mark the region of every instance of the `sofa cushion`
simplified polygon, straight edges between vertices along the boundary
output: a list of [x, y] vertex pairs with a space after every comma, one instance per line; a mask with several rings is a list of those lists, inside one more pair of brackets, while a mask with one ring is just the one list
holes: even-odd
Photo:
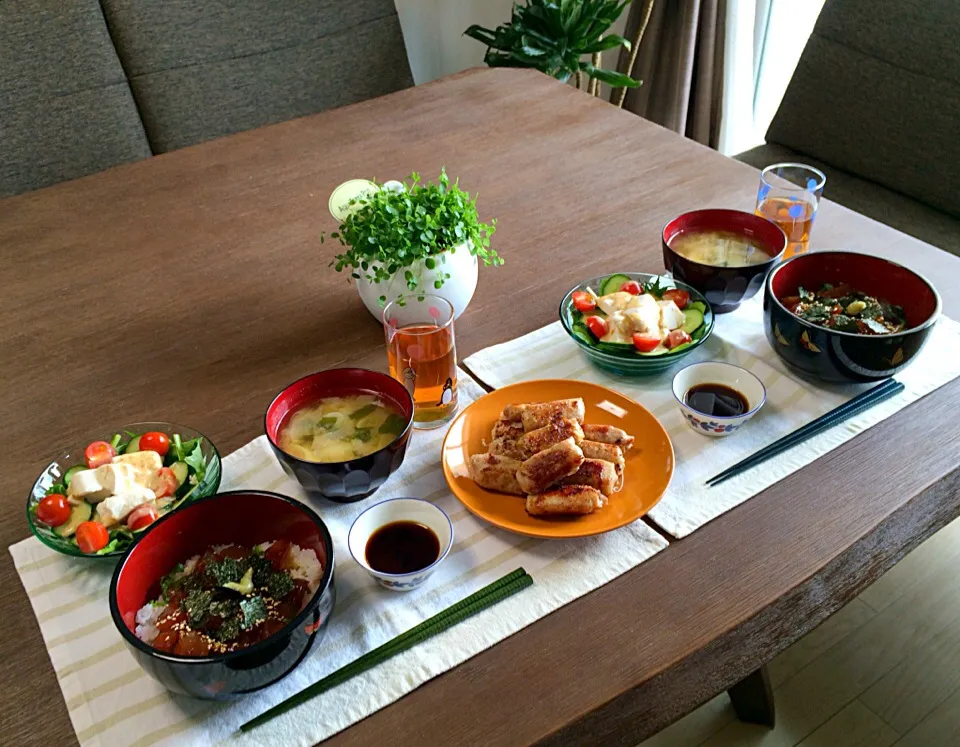
[[152, 155], [124, 73], [111, 41], [97, 0], [26, 0], [22, 2], [0, 2], [0, 176], [0, 196], [14, 194], [85, 175], [119, 164]]
[[910, 196], [955, 217], [960, 217], [960, 65], [957, 49], [960, 21], [956, 0], [827, 0], [765, 139], [815, 157], [836, 168]]
[[[778, 162], [800, 161], [820, 168], [827, 176], [824, 197], [956, 255], [960, 256], [960, 220], [904, 195], [895, 192], [877, 184], [846, 173], [809, 156], [775, 144], [767, 144], [735, 156], [739, 160], [759, 168]], [[814, 248], [827, 248], [818, 246], [815, 227], [811, 241]]]
[[102, 0], [118, 51], [128, 73], [154, 152], [164, 152], [215, 137], [281, 121], [384, 94], [413, 84], [393, 0], [282, 0], [208, 0], [204, 3], [143, 0]]

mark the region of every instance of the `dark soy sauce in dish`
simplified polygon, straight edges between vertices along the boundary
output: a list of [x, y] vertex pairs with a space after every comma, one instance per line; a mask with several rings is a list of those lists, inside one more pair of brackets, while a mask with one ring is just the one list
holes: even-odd
[[412, 521], [396, 521], [379, 528], [368, 539], [365, 550], [366, 560], [369, 566], [376, 571], [391, 574], [405, 574], [422, 570], [436, 561], [440, 553], [440, 542], [436, 534], [425, 525]]
[[742, 415], [750, 409], [749, 403], [744, 395], [732, 388], [721, 384], [705, 383], [690, 388], [685, 395], [685, 404], [697, 411], [710, 416], [730, 417]]

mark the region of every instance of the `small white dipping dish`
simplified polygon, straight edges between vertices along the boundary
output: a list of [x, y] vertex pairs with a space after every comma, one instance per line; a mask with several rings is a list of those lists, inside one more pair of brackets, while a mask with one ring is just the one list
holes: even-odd
[[[397, 591], [409, 591], [421, 585], [445, 558], [452, 547], [454, 536], [452, 522], [444, 511], [428, 501], [416, 498], [395, 498], [375, 504], [359, 515], [349, 530], [348, 539], [349, 550], [355, 561], [362, 567], [380, 584], [386, 588]], [[440, 551], [436, 561], [424, 568], [407, 574], [389, 574], [374, 569], [367, 563], [366, 548], [370, 537], [379, 529], [389, 524], [403, 521], [416, 522], [429, 528], [438, 538]]]
[[[706, 361], [693, 364], [680, 370], [674, 377], [672, 389], [682, 414], [690, 427], [700, 434], [712, 437], [723, 437], [735, 432], [761, 409], [766, 397], [765, 387], [758, 377], [744, 369], [732, 364], [716, 361]], [[734, 389], [746, 398], [749, 408], [745, 413], [735, 416], [718, 416], [706, 414], [692, 408], [685, 403], [686, 395], [691, 388], [705, 384], [719, 384]]]

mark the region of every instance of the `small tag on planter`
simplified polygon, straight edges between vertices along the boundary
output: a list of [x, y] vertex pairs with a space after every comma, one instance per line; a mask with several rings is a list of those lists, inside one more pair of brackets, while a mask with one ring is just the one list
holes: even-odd
[[331, 215], [338, 221], [342, 223], [353, 211], [357, 207], [349, 205], [350, 200], [362, 197], [380, 189], [388, 190], [396, 192], [402, 191], [406, 188], [403, 182], [393, 180], [386, 182], [379, 187], [374, 182], [364, 179], [354, 179], [341, 184], [332, 192], [328, 205]]
[[350, 206], [349, 201], [378, 191], [378, 187], [374, 182], [364, 179], [352, 179], [336, 187], [330, 196], [328, 206], [330, 214], [339, 222], [343, 222], [351, 213], [356, 206]]

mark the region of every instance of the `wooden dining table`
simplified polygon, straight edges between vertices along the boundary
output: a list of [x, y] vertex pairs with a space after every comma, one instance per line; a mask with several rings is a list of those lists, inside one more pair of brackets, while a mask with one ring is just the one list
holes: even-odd
[[[662, 271], [660, 232], [664, 222], [684, 211], [705, 207], [754, 208], [758, 171], [538, 73], [514, 70], [475, 70], [368, 102], [220, 139], [0, 201], [0, 249], [3, 255], [0, 301], [1, 541], [7, 546], [29, 535], [23, 506], [34, 478], [59, 451], [105, 424], [158, 420], [186, 423], [209, 435], [226, 454], [261, 434], [264, 408], [283, 386], [308, 372], [347, 365], [387, 370], [382, 331], [345, 277], [328, 266], [338, 246], [319, 235], [337, 229], [326, 203], [333, 187], [351, 178], [399, 179], [415, 171], [434, 179], [442, 166], [478, 197], [481, 218], [498, 220], [494, 242], [507, 264], [482, 269], [476, 297], [456, 325], [459, 358], [554, 322], [560, 297], [583, 278], [620, 270]], [[813, 628], [960, 512], [960, 381], [953, 381], [734, 509], [615, 580], [560, 609], [328, 740], [338, 747], [397, 745], [635, 744], [746, 677]], [[70, 744], [76, 739], [30, 605], [8, 554], [0, 563], [0, 730], [4, 744]], [[960, 259], [825, 200], [813, 231], [813, 248], [847, 248], [894, 258], [928, 275], [943, 295], [945, 313], [960, 315]]]

